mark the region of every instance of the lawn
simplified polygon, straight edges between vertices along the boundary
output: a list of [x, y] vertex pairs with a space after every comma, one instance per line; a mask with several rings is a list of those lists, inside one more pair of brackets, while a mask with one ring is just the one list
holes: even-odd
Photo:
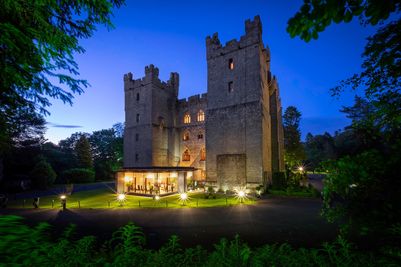
[[[183, 203], [179, 198], [179, 194], [162, 197], [157, 201], [149, 197], [126, 195], [125, 201], [121, 203], [117, 199], [117, 195], [109, 188], [79, 192], [67, 196], [67, 209], [80, 208], [152, 208], [186, 208], [227, 206], [242, 204], [255, 204], [255, 200], [251, 198], [244, 199], [242, 203], [234, 196], [227, 196], [223, 194], [215, 194], [215, 198], [205, 199], [205, 193], [195, 192], [197, 193], [188, 193], [188, 200]], [[39, 208], [60, 208], [61, 205], [59, 195], [40, 197]], [[32, 199], [26, 199], [25, 204], [23, 199], [9, 201], [8, 208], [32, 208]]]

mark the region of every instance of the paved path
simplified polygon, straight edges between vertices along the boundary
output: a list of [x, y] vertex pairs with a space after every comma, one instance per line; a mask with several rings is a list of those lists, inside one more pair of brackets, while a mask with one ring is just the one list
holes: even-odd
[[333, 240], [336, 235], [336, 227], [327, 223], [319, 215], [321, 204], [320, 200], [316, 199], [288, 198], [275, 197], [268, 199], [260, 200], [257, 205], [250, 206], [246, 205], [229, 207], [210, 208], [158, 209], [111, 209], [76, 209], [63, 212], [55, 209], [21, 210], [4, 209], [0, 211], [0, 215], [9, 214], [21, 215], [27, 218], [28, 223], [35, 223], [41, 221], [47, 221], [58, 228], [62, 228], [71, 223], [78, 224], [79, 234], [92, 234], [101, 239], [109, 238], [117, 228], [131, 221], [143, 228], [147, 236], [149, 247], [158, 247], [162, 244], [173, 234], [177, 234], [185, 246], [192, 246], [198, 244], [209, 247], [223, 237], [233, 238], [238, 233], [242, 240], [253, 246], [259, 246], [267, 243], [288, 242], [295, 246], [319, 246], [322, 242]]

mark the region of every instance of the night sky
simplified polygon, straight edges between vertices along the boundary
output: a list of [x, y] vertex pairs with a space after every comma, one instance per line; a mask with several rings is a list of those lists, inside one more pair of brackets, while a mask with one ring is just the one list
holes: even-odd
[[116, 28], [109, 31], [103, 27], [99, 27], [92, 38], [80, 41], [87, 53], [75, 56], [80, 68], [81, 78], [87, 79], [91, 85], [82, 95], [76, 95], [73, 106], [65, 105], [56, 100], [52, 101], [53, 105], [49, 110], [52, 114], [46, 118], [49, 123], [46, 138], [55, 143], [77, 131], [90, 132], [111, 127], [115, 123], [124, 121], [123, 73], [133, 72], [134, 78], [144, 77], [144, 67], [152, 63], [159, 68], [161, 80], [167, 80], [171, 71], [180, 73], [180, 87], [179, 98], [184, 98], [196, 94], [205, 93], [207, 89], [205, 38], [215, 32], [219, 33], [220, 40], [223, 44], [244, 34], [244, 21], [257, 15], [261, 17], [263, 28], [263, 40], [271, 49], [271, 71], [278, 77], [283, 109], [292, 104], [302, 112], [301, 129], [303, 138], [309, 131], [315, 134], [327, 132], [331, 133], [346, 126], [349, 122], [339, 110], [342, 106], [352, 104], [354, 92], [345, 93], [339, 100], [330, 96], [329, 89], [333, 87], [341, 80], [360, 70], [361, 56], [367, 37], [373, 33], [375, 29], [362, 27], [355, 18], [350, 24], [331, 25], [317, 40], [306, 43], [298, 38], [291, 39], [286, 29], [288, 19], [293, 16], [302, 4], [301, 0], [280, 1], [276, 0], [254, 1], [184, 1], [137, 1], [127, 0], [126, 5], [115, 11], [113, 22]]

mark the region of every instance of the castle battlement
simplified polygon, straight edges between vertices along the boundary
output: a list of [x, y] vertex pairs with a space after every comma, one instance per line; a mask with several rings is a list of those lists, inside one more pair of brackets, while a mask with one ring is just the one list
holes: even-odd
[[253, 44], [262, 44], [262, 25], [259, 16], [255, 16], [253, 20], [249, 19], [245, 21], [245, 35], [241, 36], [239, 40], [234, 39], [229, 41], [223, 46], [222, 46], [217, 33], [215, 33], [211, 36], [207, 36], [206, 39], [207, 55], [207, 59], [213, 58], [219, 56], [235, 51]]
[[207, 103], [207, 93], [202, 93], [204, 94], [199, 94], [191, 96], [190, 97], [178, 100], [178, 106], [181, 108], [186, 108], [190, 106], [197, 105], [206, 105]]
[[151, 83], [162, 89], [170, 90], [174, 90], [175, 95], [178, 95], [179, 79], [179, 74], [175, 72], [171, 72], [169, 80], [165, 81], [161, 81], [159, 77], [159, 69], [152, 64], [145, 67], [145, 76], [141, 78], [137, 79], [133, 79], [133, 74], [130, 72], [124, 75], [124, 80], [125, 90], [131, 90]]

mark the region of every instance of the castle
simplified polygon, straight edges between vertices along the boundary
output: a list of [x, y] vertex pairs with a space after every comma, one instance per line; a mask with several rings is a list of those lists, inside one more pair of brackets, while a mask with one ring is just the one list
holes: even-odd
[[284, 170], [283, 128], [281, 119], [282, 111], [277, 80], [270, 72], [270, 51], [262, 42], [262, 25], [258, 15], [254, 19], [245, 21], [245, 33], [239, 41], [234, 39], [222, 45], [216, 33], [206, 38], [207, 78], [207, 94], [195, 95], [185, 99], [178, 100], [179, 82], [179, 73], [170, 73], [170, 79], [166, 82], [159, 80], [159, 69], [153, 65], [145, 67], [145, 76], [140, 79], [134, 79], [132, 73], [124, 74], [125, 109], [126, 119], [124, 138], [124, 168], [117, 173], [117, 191], [122, 192], [129, 192], [145, 194], [164, 194], [184, 191], [199, 186], [212, 186], [217, 189], [230, 190], [240, 187], [254, 188], [269, 183], [273, 173]]

